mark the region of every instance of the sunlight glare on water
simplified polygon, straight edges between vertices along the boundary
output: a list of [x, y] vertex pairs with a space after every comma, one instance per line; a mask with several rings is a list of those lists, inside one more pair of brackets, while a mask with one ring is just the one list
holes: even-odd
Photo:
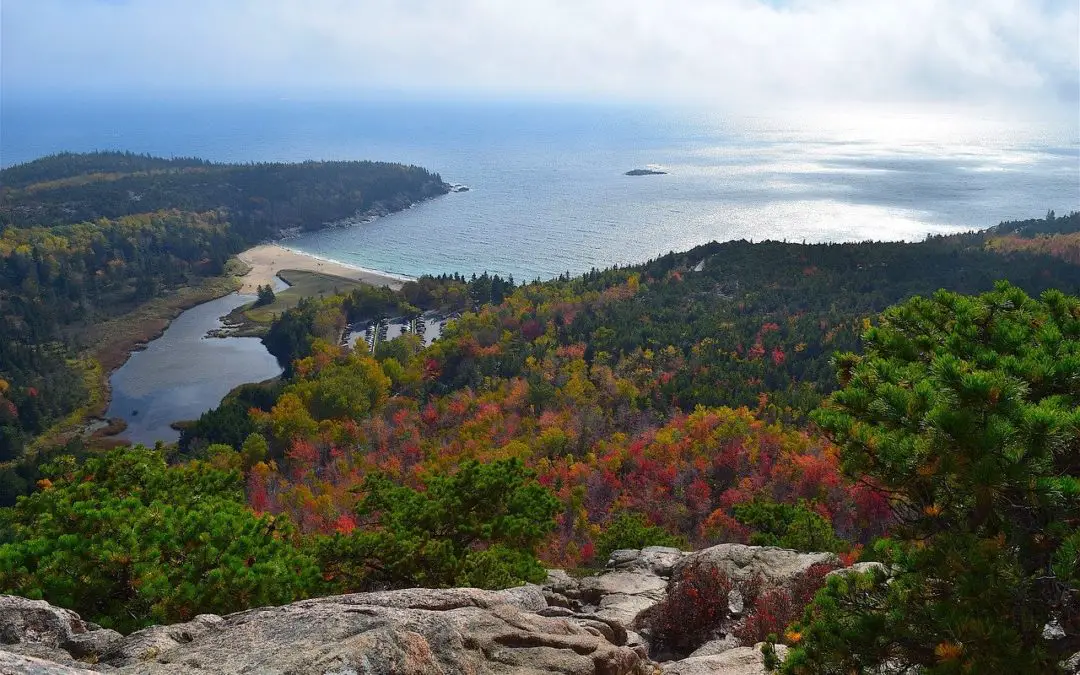
[[[1051, 208], [1063, 212], [1080, 208], [1080, 148], [1076, 120], [1038, 123], [971, 108], [898, 107], [779, 110], [755, 117], [648, 107], [507, 103], [390, 101], [321, 103], [294, 101], [186, 101], [174, 104], [158, 102], [79, 102], [80, 130], [73, 135], [69, 122], [72, 102], [6, 105], [2, 111], [5, 134], [0, 138], [4, 163], [23, 161], [51, 151], [113, 148], [167, 155], [193, 155], [221, 161], [295, 161], [309, 159], [374, 159], [415, 163], [439, 172], [446, 181], [468, 185], [471, 191], [442, 197], [367, 224], [318, 232], [287, 242], [291, 248], [367, 268], [413, 276], [428, 273], [489, 271], [529, 279], [635, 262], [716, 240], [771, 239], [812, 242], [917, 239], [933, 234], [987, 227], [1003, 220], [1039, 217]], [[627, 169], [659, 167], [668, 175], [627, 177]]]

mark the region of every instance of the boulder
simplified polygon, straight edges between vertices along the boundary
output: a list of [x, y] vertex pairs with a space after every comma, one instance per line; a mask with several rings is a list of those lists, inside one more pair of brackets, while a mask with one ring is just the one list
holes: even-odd
[[573, 609], [580, 607], [580, 592], [578, 580], [572, 577], [562, 569], [549, 570], [547, 579], [541, 588], [546, 602], [549, 606], [555, 606]]
[[541, 588], [543, 598], [549, 607], [566, 608], [580, 615], [587, 614], [607, 623], [617, 623], [625, 630], [631, 626], [639, 614], [665, 598], [668, 579], [657, 572], [662, 571], [669, 573], [674, 562], [683, 555], [679, 550], [662, 547], [651, 547], [641, 551], [625, 550], [616, 552], [611, 558], [615, 566], [590, 577], [574, 578], [562, 570], [549, 570], [547, 579]]
[[557, 569], [549, 569], [547, 579], [542, 586], [542, 590], [549, 591], [576, 597], [577, 590], [579, 584], [578, 580], [568, 574], [565, 570]]
[[581, 613], [559, 606], [550, 606], [536, 612], [541, 616], [550, 617], [561, 617], [573, 620], [577, 624], [590, 629], [595, 629], [610, 642], [618, 646], [628, 645], [628, 632], [625, 626], [619, 622], [604, 618], [594, 613]]
[[673, 574], [677, 574], [689, 565], [704, 564], [719, 569], [735, 580], [747, 579], [760, 574], [768, 586], [784, 585], [816, 564], [826, 564], [836, 567], [841, 567], [841, 560], [833, 553], [802, 553], [792, 550], [773, 547], [761, 547], [729, 543], [715, 546], [692, 553], [681, 558], [674, 566]]
[[722, 638], [709, 641], [690, 654], [688, 658], [711, 656], [715, 656], [736, 648], [741, 646], [740, 641], [732, 635], [726, 635]]
[[113, 645], [111, 649], [102, 655], [101, 661], [117, 667], [135, 665], [150, 660], [179, 646], [190, 643], [214, 630], [224, 620], [217, 615], [203, 614], [188, 622], [163, 626], [154, 626], [134, 632], [124, 639]]
[[579, 580], [579, 594], [582, 600], [592, 608], [596, 615], [605, 619], [618, 622], [627, 627], [632, 626], [638, 615], [657, 604], [666, 596], [667, 580], [654, 574], [650, 571], [625, 571], [617, 570]]
[[[661, 669], [662, 675], [767, 675], [761, 650], [762, 642], [752, 647], [739, 647], [725, 651], [717, 655], [703, 656], [696, 656], [663, 664]], [[776, 645], [777, 658], [781, 661], [786, 657], [787, 649], [784, 645]]]
[[1042, 636], [1044, 640], [1051, 641], [1062, 640], [1067, 636], [1066, 632], [1056, 618], [1045, 625], [1042, 632]]
[[580, 593], [583, 598], [591, 602], [595, 602], [604, 597], [612, 595], [646, 595], [662, 597], [666, 591], [667, 580], [648, 572], [614, 571], [579, 580]]
[[617, 550], [612, 553], [606, 565], [608, 569], [645, 571], [663, 577], [670, 577], [675, 564], [688, 554], [675, 548], [670, 547], [650, 546], [640, 550], [628, 549]]
[[649, 645], [646, 639], [641, 634], [628, 629], [626, 645], [632, 649], [644, 659], [648, 658], [649, 649]]
[[826, 576], [826, 578], [836, 575], [845, 575], [855, 573], [863, 574], [874, 570], [878, 570], [887, 575], [888, 571], [885, 565], [879, 562], [860, 562], [847, 567], [831, 571]]
[[83, 621], [77, 613], [51, 605], [43, 600], [32, 600], [12, 595], [0, 595], [0, 647], [9, 653], [46, 659], [59, 663], [70, 664], [76, 660], [95, 661], [123, 637], [115, 631], [101, 628], [93, 624]]
[[614, 594], [603, 598], [598, 608], [595, 612], [596, 616], [619, 623], [628, 627], [636, 625], [638, 616], [655, 606], [660, 600], [654, 596], [646, 595], [632, 595]]

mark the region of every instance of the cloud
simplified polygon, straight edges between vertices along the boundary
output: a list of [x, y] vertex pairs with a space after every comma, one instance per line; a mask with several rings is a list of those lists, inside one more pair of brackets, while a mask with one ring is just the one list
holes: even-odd
[[718, 102], [751, 106], [840, 101], [986, 103], [1021, 100], [1074, 108], [1080, 94], [1080, 12], [1071, 0], [571, 0], [3, 0], [1, 62], [6, 90], [133, 89], [227, 92], [241, 90], [348, 95], [375, 89], [439, 94]]

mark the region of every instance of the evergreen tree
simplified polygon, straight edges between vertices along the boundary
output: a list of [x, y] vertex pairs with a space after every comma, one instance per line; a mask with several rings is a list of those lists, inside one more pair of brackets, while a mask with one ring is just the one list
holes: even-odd
[[891, 573], [832, 580], [795, 634], [802, 640], [785, 665], [785, 673], [909, 672], [940, 673], [1055, 672], [1062, 658], [1080, 649], [1080, 323], [1080, 300], [1052, 290], [1035, 300], [1003, 282], [992, 292], [973, 298], [939, 291], [932, 299], [915, 298], [884, 313], [879, 325], [865, 332], [865, 356], [843, 355], [836, 359], [842, 388], [814, 418], [843, 448], [844, 469], [850, 476], [874, 481], [891, 496], [896, 520], [892, 536], [876, 547]]
[[623, 513], [612, 520], [597, 537], [596, 542], [595, 563], [605, 564], [616, 549], [639, 549], [650, 546], [666, 546], [686, 549], [689, 545], [685, 538], [671, 534], [661, 527], [650, 524], [645, 516], [639, 513]]
[[555, 526], [554, 517], [559, 505], [550, 491], [535, 481], [533, 473], [517, 458], [483, 463], [465, 461], [454, 474], [429, 474], [423, 491], [397, 485], [385, 477], [373, 475], [366, 480], [358, 512], [362, 520], [377, 522], [377, 529], [358, 530], [347, 536], [338, 535], [321, 543], [320, 560], [326, 573], [341, 590], [358, 590], [378, 586], [468, 586], [500, 588], [541, 581], [547, 574], [535, 556], [536, 547]]
[[37, 493], [20, 499], [15, 507], [0, 512], [0, 592], [42, 599], [80, 613], [85, 619], [123, 631], [159, 624], [189, 620], [199, 613], [226, 613], [249, 607], [285, 603], [310, 595], [321, 582], [313, 558], [296, 547], [291, 524], [284, 516], [256, 515], [245, 504], [240, 473], [218, 469], [203, 461], [167, 468], [162, 453], [141, 447], [117, 449], [78, 466], [70, 457], [56, 461]]
[[257, 299], [254, 306], [258, 307], [268, 305], [274, 302], [276, 298], [275, 292], [274, 292], [272, 287], [268, 282], [265, 286], [261, 285], [257, 287]]

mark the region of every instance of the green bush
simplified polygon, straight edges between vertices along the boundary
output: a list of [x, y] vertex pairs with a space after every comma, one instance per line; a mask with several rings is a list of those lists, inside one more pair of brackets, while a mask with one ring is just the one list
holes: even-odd
[[546, 572], [535, 557], [536, 547], [555, 526], [554, 517], [560, 505], [550, 491], [539, 484], [518, 458], [482, 464], [474, 461], [464, 462], [455, 473], [428, 475], [423, 491], [397, 485], [382, 476], [369, 476], [363, 487], [363, 497], [357, 509], [361, 521], [377, 523], [377, 528], [331, 537], [319, 543], [318, 558], [335, 588], [340, 591], [364, 590], [376, 587], [440, 587], [464, 584], [489, 588], [501, 588], [544, 580]]
[[684, 538], [670, 533], [661, 527], [650, 525], [644, 515], [639, 513], [623, 513], [610, 522], [596, 538], [594, 560], [605, 564], [614, 550], [625, 549], [639, 549], [649, 546], [667, 546], [679, 548], [688, 548], [688, 543]]
[[200, 613], [225, 613], [249, 607], [287, 603], [317, 591], [320, 580], [313, 558], [295, 547], [292, 525], [282, 516], [256, 516], [244, 503], [239, 472], [218, 470], [201, 461], [168, 468], [161, 453], [141, 447], [116, 449], [77, 466], [70, 457], [57, 461], [48, 472], [51, 476], [37, 493], [19, 499], [15, 507], [0, 510], [0, 528], [10, 533], [0, 547], [0, 592], [41, 599], [77, 611], [88, 620], [126, 632], [152, 624], [188, 620]]
[[774, 546], [808, 552], [828, 551], [833, 552], [846, 551], [850, 545], [837, 537], [830, 522], [803, 503], [792, 505], [758, 500], [750, 503], [736, 505], [733, 509], [736, 520], [752, 529], [750, 544], [761, 546]]

